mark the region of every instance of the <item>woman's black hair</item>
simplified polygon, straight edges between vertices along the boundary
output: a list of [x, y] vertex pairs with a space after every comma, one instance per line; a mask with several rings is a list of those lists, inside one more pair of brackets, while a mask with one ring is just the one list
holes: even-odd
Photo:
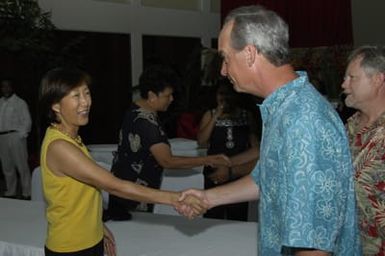
[[161, 92], [165, 90], [166, 88], [170, 88], [175, 89], [179, 82], [179, 78], [177, 74], [174, 70], [167, 66], [163, 65], [152, 65], [145, 69], [141, 75], [139, 79], [139, 83], [138, 88], [140, 92], [140, 96], [146, 100], [150, 91], [157, 95]]

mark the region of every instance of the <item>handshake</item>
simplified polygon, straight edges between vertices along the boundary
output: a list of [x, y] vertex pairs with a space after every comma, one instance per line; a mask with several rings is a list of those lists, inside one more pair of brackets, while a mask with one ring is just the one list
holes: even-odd
[[208, 209], [212, 207], [208, 198], [206, 191], [202, 190], [194, 189], [191, 189], [180, 192], [176, 192], [174, 198], [173, 205], [176, 211], [180, 214], [188, 218], [188, 219], [192, 219], [205, 213]]

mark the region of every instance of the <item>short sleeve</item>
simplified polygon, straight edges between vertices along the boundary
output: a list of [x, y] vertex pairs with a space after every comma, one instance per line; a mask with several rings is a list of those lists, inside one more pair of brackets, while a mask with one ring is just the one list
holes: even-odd
[[142, 145], [145, 148], [150, 148], [152, 145], [160, 143], [164, 143], [168, 144], [168, 142], [167, 137], [162, 128], [159, 124], [158, 122], [151, 122], [145, 119], [139, 118], [135, 121], [135, 129], [136, 134], [140, 136]]
[[259, 161], [258, 161], [251, 173], [253, 179], [258, 186], [260, 186], [259, 181], [260, 181], [259, 177], [260, 171], [259, 172], [260, 166]]

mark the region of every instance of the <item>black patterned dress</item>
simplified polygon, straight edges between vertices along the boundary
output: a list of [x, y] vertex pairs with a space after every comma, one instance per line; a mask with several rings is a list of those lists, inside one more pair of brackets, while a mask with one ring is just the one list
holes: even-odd
[[[209, 145], [207, 155], [220, 154], [222, 153], [228, 156], [232, 156], [240, 153], [250, 148], [250, 141], [251, 127], [247, 112], [246, 110], [240, 110], [237, 115], [231, 117], [218, 119], [215, 124], [209, 140]], [[248, 202], [245, 203], [241, 203], [219, 206], [207, 211], [204, 216], [210, 218], [236, 220], [247, 221]], [[207, 177], [212, 173], [213, 169], [207, 165], [204, 169], [205, 185], [205, 189], [208, 189], [217, 186]]]
[[[155, 144], [162, 143], [169, 144], [168, 139], [161, 125], [160, 125], [158, 116], [156, 112], [152, 112], [144, 109], [133, 103], [126, 114], [120, 131], [119, 138], [118, 151], [114, 158], [111, 170], [116, 177], [134, 182], [138, 184], [157, 189], [160, 187], [163, 169], [158, 163], [150, 151], [150, 147]], [[153, 204], [140, 203], [135, 201], [120, 198], [110, 194], [109, 201], [109, 213], [114, 217], [124, 216], [129, 211], [135, 210], [152, 212], [153, 208]]]

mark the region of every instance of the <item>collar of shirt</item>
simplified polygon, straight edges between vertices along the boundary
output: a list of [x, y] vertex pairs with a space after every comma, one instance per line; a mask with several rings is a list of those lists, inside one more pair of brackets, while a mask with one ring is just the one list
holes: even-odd
[[274, 115], [273, 114], [277, 111], [278, 111], [283, 102], [292, 94], [294, 93], [296, 88], [298, 88], [302, 86], [306, 83], [308, 83], [308, 77], [306, 72], [304, 71], [297, 71], [298, 77], [295, 79], [284, 85], [275, 91], [271, 94], [263, 101], [261, 105], [259, 105], [261, 113], [262, 120], [266, 120], [268, 116]]
[[0, 98], [4, 103], [8, 102], [12, 102], [16, 97], [16, 94], [14, 93], [9, 97], [7, 98], [3, 96], [3, 97]]
[[350, 134], [355, 135], [366, 133], [367, 131], [375, 129], [378, 127], [382, 126], [385, 127], [385, 113], [382, 114], [372, 125], [363, 127], [362, 129], [358, 130], [361, 113], [358, 111], [354, 114], [348, 119], [347, 126], [348, 129]]

